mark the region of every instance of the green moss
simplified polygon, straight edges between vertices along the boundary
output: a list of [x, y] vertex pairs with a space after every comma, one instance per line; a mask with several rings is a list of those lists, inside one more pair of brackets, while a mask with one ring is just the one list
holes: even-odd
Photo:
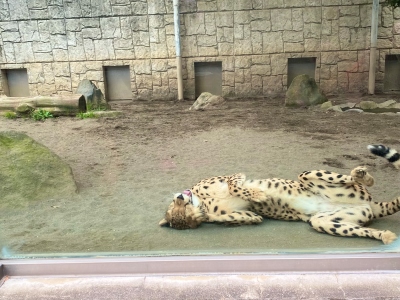
[[57, 156], [44, 146], [36, 142], [24, 134], [13, 132], [2, 132], [0, 135], [0, 191], [1, 196], [0, 201], [0, 208], [25, 206], [33, 201], [44, 200], [62, 195], [67, 195], [76, 192], [76, 187], [70, 167]]

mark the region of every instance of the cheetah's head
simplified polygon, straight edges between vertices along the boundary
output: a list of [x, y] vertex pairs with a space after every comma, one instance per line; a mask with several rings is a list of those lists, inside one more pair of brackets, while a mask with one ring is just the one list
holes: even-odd
[[193, 229], [198, 227], [202, 222], [206, 220], [206, 215], [204, 211], [197, 204], [199, 203], [194, 203], [192, 195], [190, 190], [186, 190], [181, 193], [176, 193], [172, 202], [169, 206], [164, 218], [159, 222], [160, 226], [168, 225], [172, 228], [179, 229], [179, 230], [186, 229]]

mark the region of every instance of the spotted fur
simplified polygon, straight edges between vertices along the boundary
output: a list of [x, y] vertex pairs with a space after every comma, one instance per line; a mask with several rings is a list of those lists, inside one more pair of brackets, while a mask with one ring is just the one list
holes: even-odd
[[[357, 167], [351, 171], [350, 175], [345, 175], [323, 170], [305, 171], [298, 176], [298, 181], [286, 180], [277, 178], [258, 180], [246, 180], [245, 174], [237, 174], [230, 176], [220, 176], [207, 179], [201, 181], [190, 189], [190, 193], [177, 193], [169, 207], [164, 219], [160, 220], [160, 225], [167, 225], [177, 229], [197, 228], [202, 222], [217, 222], [235, 225], [257, 224], [262, 222], [263, 218], [308, 222], [310, 226], [319, 232], [337, 236], [366, 237], [381, 240], [384, 244], [389, 244], [397, 238], [393, 232], [363, 226], [375, 218], [394, 214], [400, 210], [400, 202], [398, 198], [390, 202], [373, 202], [371, 196], [366, 187], [374, 184], [373, 177], [367, 172], [365, 167]], [[182, 210], [182, 204], [179, 200], [186, 204]]]

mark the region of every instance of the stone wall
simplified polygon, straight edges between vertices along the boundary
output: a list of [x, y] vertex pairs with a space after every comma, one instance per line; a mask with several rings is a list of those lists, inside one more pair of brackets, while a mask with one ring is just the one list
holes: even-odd
[[[287, 88], [287, 70], [288, 58], [303, 57], [316, 57], [316, 80], [326, 94], [366, 91], [368, 81], [371, 5], [369, 0], [181, 0], [181, 23], [184, 88], [184, 98], [194, 98], [194, 62], [222, 61], [223, 96], [244, 97], [282, 94]], [[0, 69], [27, 68], [31, 95], [45, 95], [71, 93], [75, 90], [81, 80], [86, 78], [95, 82], [100, 88], [104, 89], [104, 79], [103, 66], [130, 65], [132, 99], [176, 99], [177, 89], [172, 0], [152, 0], [144, 1], [122, 0], [0, 0]], [[379, 25], [377, 91], [383, 90], [384, 64], [386, 54], [400, 54], [400, 9], [394, 10], [385, 7], [381, 9]]]

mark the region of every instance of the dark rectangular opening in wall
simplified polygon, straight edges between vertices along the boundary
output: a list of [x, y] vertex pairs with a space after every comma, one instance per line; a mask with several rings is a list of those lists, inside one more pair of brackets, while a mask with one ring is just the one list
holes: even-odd
[[222, 95], [222, 62], [194, 62], [195, 78], [195, 95], [196, 99], [202, 92], [208, 92], [215, 95]]
[[288, 68], [287, 87], [289, 87], [293, 80], [296, 76], [304, 74], [308, 75], [313, 78], [315, 78], [316, 61], [316, 57], [305, 57], [301, 58], [289, 58], [288, 61]]
[[384, 90], [387, 91], [400, 91], [400, 55], [386, 55], [385, 60], [385, 64], [384, 85]]
[[29, 87], [27, 70], [25, 67], [20, 69], [2, 69], [2, 76], [3, 80], [2, 81], [4, 93], [9, 97], [25, 97], [29, 96]]
[[132, 91], [131, 86], [130, 71], [129, 66], [104, 66], [105, 87], [105, 91], [106, 95], [108, 101], [123, 100], [132, 100]]

